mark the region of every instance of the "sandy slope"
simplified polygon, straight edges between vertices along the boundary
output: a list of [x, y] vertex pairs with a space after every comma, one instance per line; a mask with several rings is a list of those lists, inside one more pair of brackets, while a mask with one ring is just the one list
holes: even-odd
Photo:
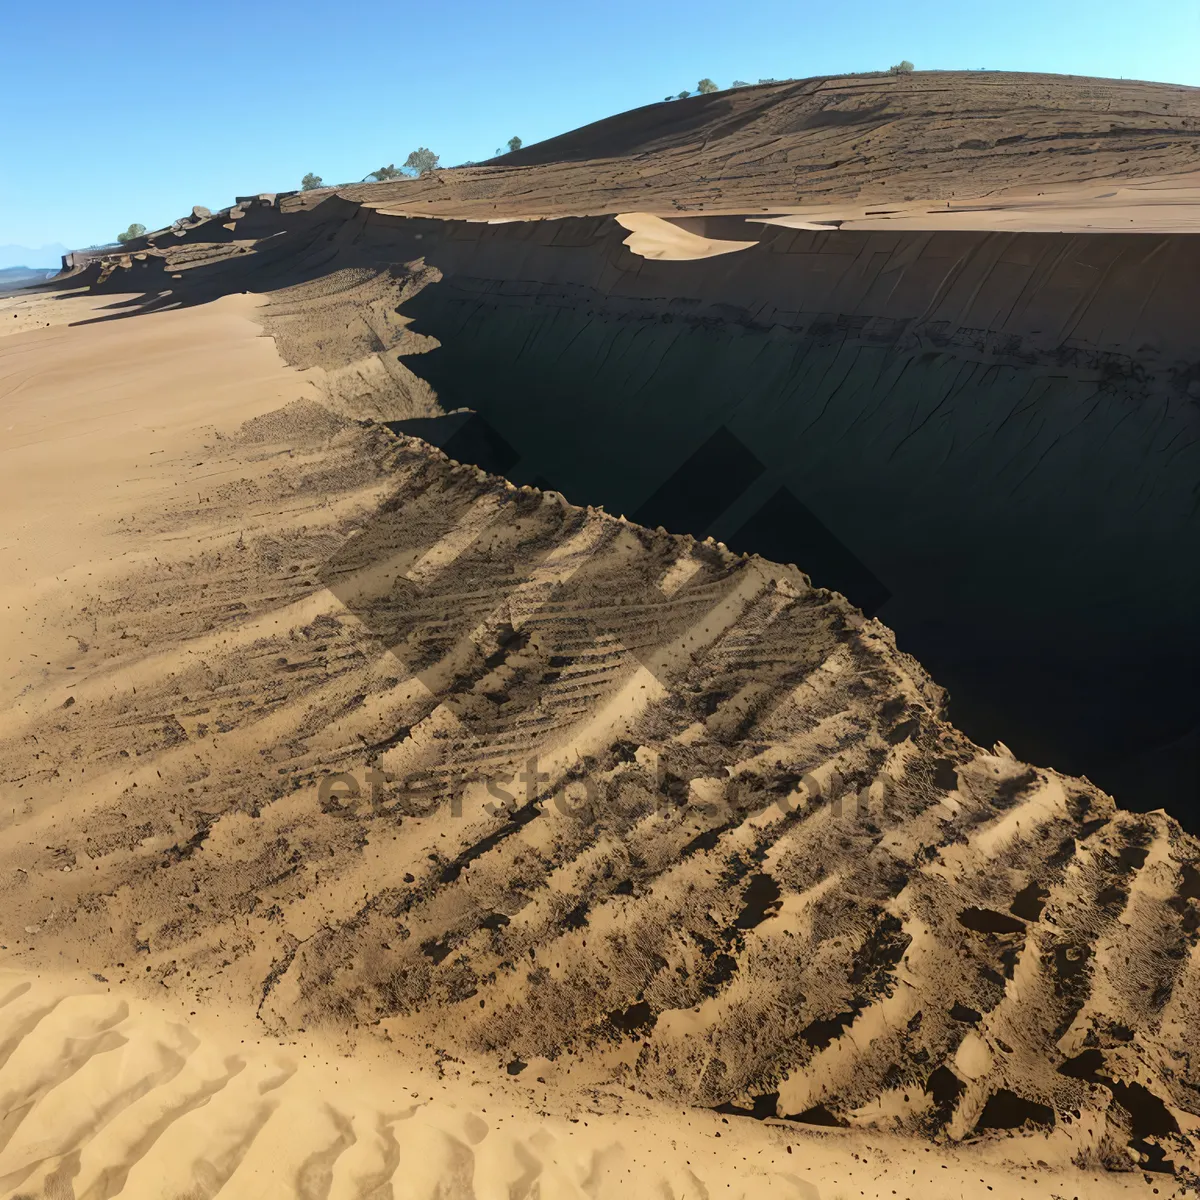
[[[249, 317], [259, 301], [249, 296], [230, 296], [196, 314], [167, 313], [137, 325], [114, 321], [67, 330], [60, 321], [120, 309], [122, 299], [57, 298], [20, 302], [14, 316], [33, 322], [34, 329], [4, 339], [0, 372], [0, 424], [5, 436], [0, 451], [0, 505], [4, 511], [3, 654], [5, 703], [19, 705], [31, 679], [62, 678], [64, 645], [47, 637], [29, 601], [95, 587], [144, 557], [133, 532], [148, 505], [161, 503], [159, 462], [202, 458], [215, 425], [237, 422], [313, 392], [310, 384], [280, 376], [277, 353]], [[215, 486], [198, 460], [188, 473], [169, 478], [170, 489]]]
[[[480, 1076], [531, 1081], [532, 1104], [552, 1110], [624, 1086], [690, 1115], [605, 1118], [602, 1142], [549, 1153], [519, 1112], [519, 1133], [490, 1144], [519, 1166], [479, 1172], [476, 1194], [543, 1161], [565, 1195], [610, 1171], [638, 1172], [668, 1137], [685, 1148], [655, 1171], [694, 1170], [712, 1195], [742, 1169], [727, 1151], [696, 1166], [688, 1138], [727, 1130], [691, 1107], [717, 1107], [770, 1170], [781, 1169], [780, 1137], [804, 1148], [880, 1145], [887, 1138], [912, 1194], [926, 1194], [924, 1155], [967, 1193], [986, 1161], [1024, 1195], [1081, 1193], [1071, 1170], [1194, 1163], [1198, 846], [1163, 815], [1120, 815], [1096, 789], [976, 748], [939, 718], [941, 693], [878, 625], [789, 569], [630, 524], [450, 463], [421, 443], [342, 416], [336, 381], [286, 367], [252, 317], [283, 330], [298, 298], [285, 292], [267, 314], [254, 296], [89, 325], [35, 329], [0, 341], [0, 377], [16, 440], [5, 443], [6, 709], [0, 729], [0, 941], [17, 1028], [43, 1031], [13, 1045], [4, 1166], [12, 1186], [64, 1193], [68, 1177], [88, 1186], [137, 1159], [126, 1195], [157, 1195], [147, 1176], [205, 1197], [265, 1175], [282, 1194], [307, 1194], [290, 1172], [315, 1172], [332, 1187], [346, 1124], [316, 1102], [318, 1075], [276, 1087], [275, 1051], [258, 1050], [223, 1094], [220, 1122], [192, 1117], [134, 1156], [148, 1112], [222, 1067], [219, 1036], [169, 1085], [188, 1035], [155, 1029], [157, 1002], [209, 1026], [253, 1009], [264, 1036], [392, 1040], [416, 1073], [451, 1055]], [[129, 1055], [164, 1080], [129, 1108], [95, 1056], [115, 1049], [125, 1016], [72, 1001], [79, 1028], [33, 1025], [23, 984], [44, 971], [96, 977], [152, 1006], [130, 1024]], [[831, 1163], [795, 1172], [795, 1195], [890, 1194], [899, 1180], [832, 1151]], [[448, 1097], [445, 1171], [422, 1154], [419, 1169], [450, 1184], [486, 1106]], [[1086, 1185], [1169, 1190], [1173, 1181], [1158, 1171]], [[359, 1130], [396, 1111], [384, 1092], [354, 1110]], [[353, 773], [363, 793], [320, 788], [327, 772]], [[368, 1175], [389, 1142], [357, 1135]], [[835, 769], [861, 797], [836, 805]], [[965, 1139], [979, 1143], [966, 1159], [939, 1149]], [[790, 1117], [779, 1136], [746, 1120]], [[377, 796], [365, 782], [372, 767], [391, 777]]]

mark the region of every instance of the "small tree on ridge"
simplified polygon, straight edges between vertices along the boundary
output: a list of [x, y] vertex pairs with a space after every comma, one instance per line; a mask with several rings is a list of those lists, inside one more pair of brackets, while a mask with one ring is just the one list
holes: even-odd
[[404, 165], [407, 170], [415, 172], [418, 176], [422, 176], [436, 169], [439, 165], [439, 156], [426, 147], [420, 147], [410, 153]]
[[303, 176], [301, 183], [301, 190], [306, 191], [316, 189], [322, 187], [322, 178], [314, 173], [310, 172]]
[[125, 231], [117, 235], [117, 241], [122, 244], [139, 238], [146, 233], [146, 227], [139, 223], [131, 223]]
[[697, 86], [697, 91], [701, 94], [709, 94], [719, 90], [714, 81], [707, 77], [700, 80]]
[[508, 143], [509, 152], [515, 152], [521, 148], [523, 143], [520, 137], [515, 136], [509, 139]]
[[894, 75], [910, 73], [914, 71], [914, 64], [908, 60], [903, 60], [889, 68], [889, 73]]

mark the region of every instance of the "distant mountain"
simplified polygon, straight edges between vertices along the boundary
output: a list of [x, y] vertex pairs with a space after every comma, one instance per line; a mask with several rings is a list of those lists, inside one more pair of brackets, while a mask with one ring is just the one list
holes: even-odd
[[21, 266], [15, 267], [0, 268], [0, 288], [17, 287], [49, 278], [58, 273], [52, 268], [29, 268]]
[[54, 276], [56, 272], [49, 268], [32, 269], [21, 267], [0, 268], [0, 297], [12, 295], [25, 288], [37, 285]]
[[61, 268], [61, 256], [68, 253], [68, 247], [58, 243], [54, 243], [37, 248], [33, 248], [12, 244], [0, 245], [0, 270], [15, 267], [22, 267], [31, 269], [52, 268]]

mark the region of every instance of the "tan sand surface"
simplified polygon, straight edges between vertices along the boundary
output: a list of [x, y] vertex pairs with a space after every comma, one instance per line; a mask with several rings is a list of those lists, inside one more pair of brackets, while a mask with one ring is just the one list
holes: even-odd
[[[897, 205], [884, 211], [863, 203], [845, 203], [788, 209], [769, 215], [744, 217], [747, 227], [775, 226], [808, 231], [1006, 231], [1036, 233], [1099, 233], [1200, 234], [1200, 172], [1175, 177], [1141, 180], [1119, 187], [1101, 183], [1006, 189], [996, 194], [959, 195], [931, 207], [931, 201]], [[696, 230], [705, 226], [705, 219], [641, 212], [617, 214], [616, 221], [632, 233], [624, 242], [631, 252], [645, 258], [678, 261], [708, 258], [749, 248], [754, 242], [706, 237]]]
[[[7, 1196], [74, 1196], [81, 1200], [183, 1196], [246, 1200], [321, 1196], [329, 1200], [539, 1197], [543, 1200], [613, 1200], [637, 1195], [693, 1200], [720, 1195], [736, 1200], [838, 1200], [842, 1197], [960, 1199], [967, 1196], [1087, 1195], [1097, 1200], [1151, 1194], [1137, 1177], [1105, 1175], [1033, 1161], [1045, 1148], [1028, 1147], [1029, 1161], [1012, 1164], [978, 1149], [932, 1151], [883, 1135], [855, 1139], [837, 1131], [807, 1133], [663, 1105], [615, 1088], [574, 1096], [479, 1073], [462, 1059], [446, 1059], [434, 1071], [414, 1069], [397, 1047], [362, 1046], [350, 1056], [317, 1036], [301, 1034], [280, 1043], [238, 1011], [192, 1012], [168, 1002], [153, 1003], [94, 981], [83, 984], [64, 976], [0, 971], [0, 1092], [8, 1113], [0, 1156], [0, 1194]], [[1181, 1194], [1167, 1183], [1156, 1194], [1167, 1198]]]
[[141, 298], [134, 295], [123, 296], [119, 295], [107, 296], [102, 300], [82, 289], [76, 292], [48, 292], [44, 291], [26, 292], [0, 297], [0, 337], [58, 325], [64, 325], [89, 318], [112, 305]]
[[62, 674], [78, 649], [45, 631], [43, 602], [97, 585], [145, 557], [135, 533], [139, 515], [161, 500], [160, 488], [212, 488], [216, 479], [202, 465], [214, 429], [312, 394], [312, 386], [284, 370], [272, 343], [250, 318], [259, 300], [239, 295], [226, 297], [201, 312], [162, 312], [142, 322], [103, 321], [67, 329], [63, 321], [94, 319], [120, 310], [121, 298], [70, 297], [23, 301], [20, 311], [41, 313], [33, 328], [0, 341], [0, 503], [5, 523], [0, 533], [3, 666], [4, 721], [21, 720], [22, 700], [33, 681], [76, 679]]
[[747, 220], [798, 228], [822, 228], [836, 222], [838, 228], [866, 230], [910, 229], [919, 230], [1007, 230], [1050, 233], [1093, 232], [1200, 233], [1200, 171], [1181, 175], [1139, 179], [1117, 186], [1108, 181], [1005, 188], [999, 191], [958, 192], [934, 205], [929, 202], [890, 205], [885, 212], [868, 204], [838, 204], [796, 209], [778, 215]]

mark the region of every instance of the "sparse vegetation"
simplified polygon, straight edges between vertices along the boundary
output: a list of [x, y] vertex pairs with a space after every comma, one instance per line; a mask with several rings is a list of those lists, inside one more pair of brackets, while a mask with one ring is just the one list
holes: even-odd
[[910, 73], [914, 71], [914, 64], [908, 60], [902, 60], [901, 62], [890, 67], [888, 73], [894, 75]]
[[685, 89], [678, 94], [677, 99], [684, 99], [689, 97], [691, 93]]
[[390, 164], [368, 174], [367, 179], [373, 179], [380, 182], [383, 182], [401, 178], [404, 173], [401, 169], [396, 168], [394, 164]]
[[743, 87], [750, 86], [747, 81], [738, 80], [734, 80], [730, 86], [733, 88], [738, 88]]
[[518, 150], [522, 147], [522, 139], [515, 136], [509, 139], [508, 143], [509, 152], [514, 152]]
[[314, 173], [310, 172], [303, 176], [301, 183], [301, 190], [306, 191], [316, 189], [322, 187], [322, 178]]
[[424, 146], [417, 149], [410, 153], [404, 165], [406, 170], [415, 172], [418, 176], [422, 176], [438, 168], [440, 157]]
[[117, 235], [117, 242], [123, 244], [141, 237], [146, 233], [146, 227], [139, 223], [131, 223], [126, 230]]
[[719, 90], [715, 82], [706, 77], [698, 81], [697, 90], [700, 94], [709, 94]]

